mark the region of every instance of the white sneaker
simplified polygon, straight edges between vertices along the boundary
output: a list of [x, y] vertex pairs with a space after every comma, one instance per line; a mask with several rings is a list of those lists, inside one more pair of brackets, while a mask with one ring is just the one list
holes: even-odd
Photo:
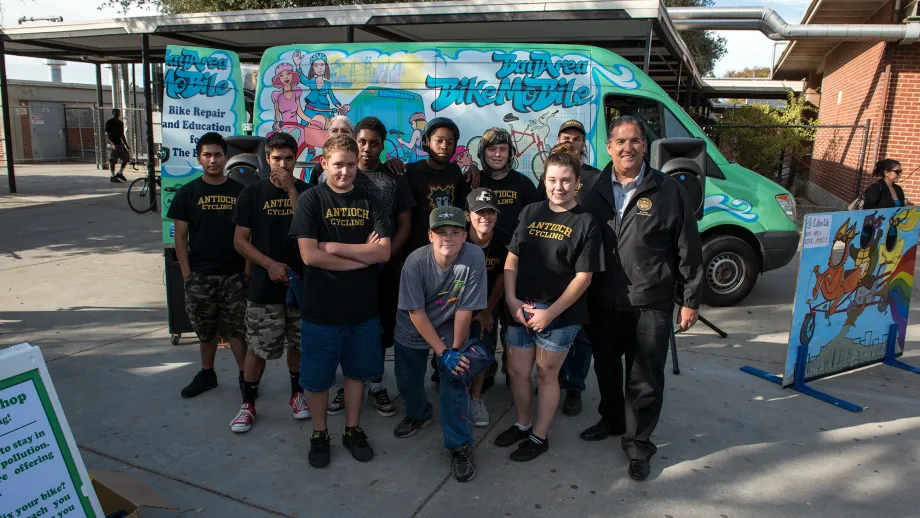
[[294, 419], [302, 420], [303, 419], [309, 419], [311, 416], [306, 398], [304, 392], [299, 392], [289, 400], [289, 405], [293, 412]]
[[483, 400], [480, 398], [471, 399], [471, 410], [472, 424], [477, 427], [484, 427], [490, 425], [490, 417]]

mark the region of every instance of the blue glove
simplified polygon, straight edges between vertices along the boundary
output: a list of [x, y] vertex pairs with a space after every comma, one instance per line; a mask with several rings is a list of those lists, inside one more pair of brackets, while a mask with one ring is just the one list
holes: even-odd
[[452, 373], [458, 365], [462, 356], [459, 352], [452, 348], [448, 348], [445, 352], [438, 357], [439, 361], [446, 369]]

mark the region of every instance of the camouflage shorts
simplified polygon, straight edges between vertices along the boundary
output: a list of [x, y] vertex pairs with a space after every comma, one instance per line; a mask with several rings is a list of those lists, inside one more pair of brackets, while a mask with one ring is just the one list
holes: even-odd
[[126, 163], [130, 161], [131, 157], [127, 149], [124, 145], [119, 145], [115, 146], [109, 146], [109, 162], [113, 163], [120, 160]]
[[244, 322], [248, 284], [243, 274], [221, 275], [212, 275], [193, 272], [184, 282], [186, 311], [200, 342], [209, 342], [217, 338], [220, 332], [224, 338], [244, 338]]
[[264, 360], [278, 359], [282, 356], [283, 348], [300, 347], [300, 311], [285, 304], [260, 304], [248, 302], [246, 312], [245, 322], [246, 326], [246, 338], [248, 345], [248, 353]]

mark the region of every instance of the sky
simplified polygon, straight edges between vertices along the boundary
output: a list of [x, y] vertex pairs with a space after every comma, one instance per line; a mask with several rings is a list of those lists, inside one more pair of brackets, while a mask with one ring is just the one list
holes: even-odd
[[[0, 0], [3, 10], [0, 26], [16, 26], [20, 16], [35, 17], [63, 16], [65, 23], [84, 20], [109, 19], [122, 16], [119, 10], [112, 9], [98, 10], [101, 0]], [[715, 73], [718, 78], [730, 70], [740, 70], [746, 67], [769, 66], [774, 48], [774, 42], [757, 31], [715, 31], [727, 39], [728, 52], [716, 66]], [[772, 0], [768, 3], [763, 0], [716, 0], [716, 6], [752, 6], [771, 5], [788, 23], [798, 23], [809, 4], [810, 0]], [[7, 58], [8, 75], [13, 79], [49, 80], [49, 70], [42, 60], [12, 56]], [[63, 81], [95, 84], [95, 67], [89, 64], [69, 62], [62, 70]], [[127, 14], [133, 16], [155, 14], [151, 11], [134, 9]], [[103, 69], [103, 84], [110, 84], [110, 71]], [[779, 45], [776, 50], [777, 57], [781, 54], [783, 46]]]

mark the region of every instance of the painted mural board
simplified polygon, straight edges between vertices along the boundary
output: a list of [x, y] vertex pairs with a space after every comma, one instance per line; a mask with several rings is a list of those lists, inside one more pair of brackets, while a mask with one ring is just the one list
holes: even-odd
[[226, 137], [242, 134], [242, 127], [245, 121], [245, 107], [242, 74], [237, 53], [225, 50], [180, 46], [168, 46], [165, 59], [164, 98], [162, 129], [163, 147], [169, 151], [169, 159], [161, 164], [162, 190], [161, 212], [163, 220], [163, 243], [173, 243], [174, 225], [166, 216], [174, 193], [165, 189], [177, 189], [186, 183], [199, 177], [203, 173], [195, 152], [196, 141], [205, 133], [215, 131]]
[[784, 388], [793, 384], [796, 355], [801, 343], [807, 346], [805, 381], [810, 381], [878, 362], [885, 358], [889, 331], [894, 323], [897, 327], [896, 356], [903, 354], [918, 239], [920, 208], [896, 208], [888, 209], [810, 214], [806, 216], [802, 235], [800, 264], [783, 383]]
[[262, 56], [255, 110], [255, 135], [268, 136], [277, 130], [291, 133], [299, 143], [298, 162], [311, 162], [321, 155], [329, 119], [343, 113], [355, 122], [370, 114], [379, 118], [389, 130], [382, 159], [398, 158], [408, 163], [427, 157], [420, 140], [427, 122], [438, 116], [451, 117], [461, 129], [461, 137], [453, 160], [463, 168], [477, 162], [482, 133], [493, 125], [509, 129], [517, 145], [513, 166], [536, 182], [562, 123], [572, 118], [583, 122], [588, 132], [588, 163], [595, 163], [594, 137], [599, 130], [603, 134], [603, 116], [599, 112], [599, 84], [610, 84], [629, 91], [641, 87], [627, 62], [601, 65], [594, 60], [589, 48], [525, 50], [509, 46], [474, 44], [454, 47], [445, 45], [407, 44], [399, 50], [377, 50], [359, 46], [294, 45], [270, 48]]
[[24, 343], [0, 351], [0, 516], [28, 517], [32, 516], [104, 517], [103, 512], [68, 424], [39, 347]]

